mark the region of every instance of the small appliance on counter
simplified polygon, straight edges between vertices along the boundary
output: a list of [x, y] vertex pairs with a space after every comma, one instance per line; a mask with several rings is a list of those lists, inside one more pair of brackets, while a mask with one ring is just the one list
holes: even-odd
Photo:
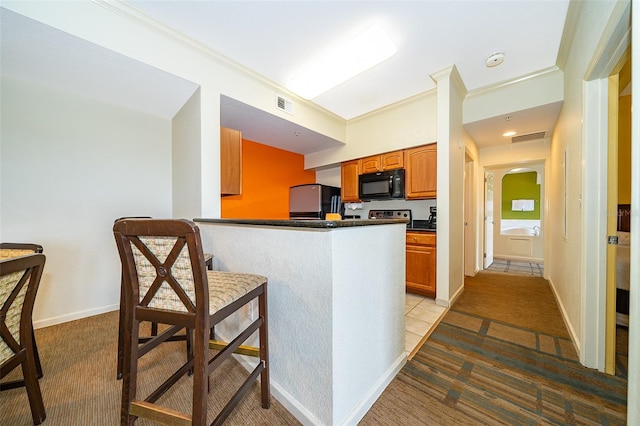
[[324, 220], [327, 213], [342, 214], [342, 204], [340, 198], [340, 188], [315, 183], [300, 185], [290, 187], [289, 207], [290, 213], [289, 218], [297, 220]]
[[414, 220], [412, 226], [413, 229], [434, 230], [436, 230], [437, 226], [436, 219], [436, 211], [437, 207], [431, 205], [430, 210], [430, 217], [426, 220]]

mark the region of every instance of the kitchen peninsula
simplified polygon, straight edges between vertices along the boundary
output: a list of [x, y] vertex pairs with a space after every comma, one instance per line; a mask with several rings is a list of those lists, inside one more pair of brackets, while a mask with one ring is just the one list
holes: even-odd
[[[204, 251], [214, 253], [214, 269], [260, 274], [268, 277], [269, 340], [272, 394], [304, 424], [334, 425], [357, 424], [407, 360], [404, 354], [405, 249], [406, 219], [325, 221], [319, 220], [268, 220], [194, 219], [200, 229]], [[233, 337], [240, 324], [252, 321], [258, 307], [250, 307], [244, 313], [228, 319], [215, 330], [222, 337]]]

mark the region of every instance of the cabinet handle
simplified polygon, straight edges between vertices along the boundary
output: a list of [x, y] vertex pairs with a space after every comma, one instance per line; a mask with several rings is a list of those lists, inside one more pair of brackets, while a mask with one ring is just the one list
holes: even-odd
[[414, 241], [417, 241], [417, 237], [414, 237]]

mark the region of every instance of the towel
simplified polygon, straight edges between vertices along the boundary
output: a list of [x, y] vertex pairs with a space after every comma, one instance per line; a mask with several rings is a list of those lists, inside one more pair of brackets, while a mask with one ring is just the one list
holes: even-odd
[[512, 200], [512, 211], [533, 211], [534, 209], [534, 200], [528, 200], [522, 199], [520, 200]]

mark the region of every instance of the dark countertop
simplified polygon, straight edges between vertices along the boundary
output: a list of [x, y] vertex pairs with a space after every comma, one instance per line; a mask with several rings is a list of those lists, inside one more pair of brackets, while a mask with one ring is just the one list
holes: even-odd
[[326, 220], [289, 220], [267, 219], [220, 219], [194, 218], [193, 221], [201, 223], [243, 225], [272, 226], [307, 228], [323, 228], [328, 229], [354, 227], [368, 226], [390, 224], [404, 224], [409, 223], [409, 219], [350, 219], [330, 221]]
[[432, 233], [436, 233], [436, 229], [417, 228], [412, 228], [408, 227], [407, 230], [407, 232], [415, 232]]

